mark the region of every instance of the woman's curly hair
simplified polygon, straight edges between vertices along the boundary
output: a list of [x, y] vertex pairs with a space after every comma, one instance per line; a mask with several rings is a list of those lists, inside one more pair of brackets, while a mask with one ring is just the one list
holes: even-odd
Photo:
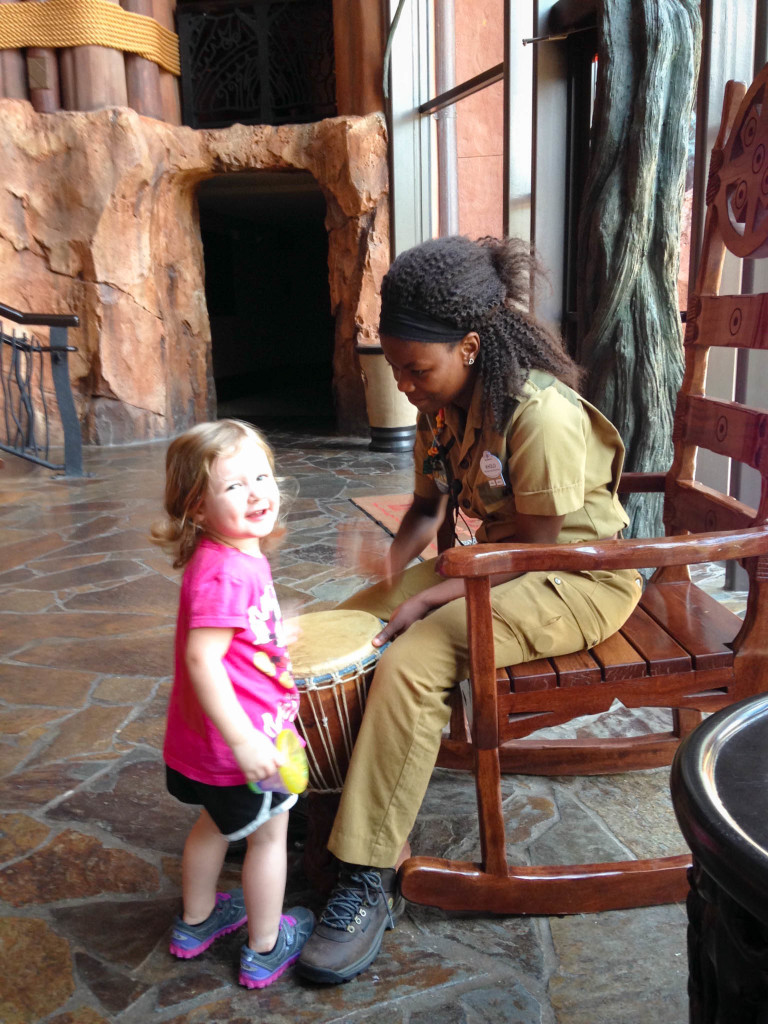
[[525, 311], [535, 285], [545, 274], [531, 246], [522, 240], [486, 237], [473, 241], [464, 236], [450, 236], [425, 242], [398, 255], [382, 282], [382, 301], [419, 311], [467, 332], [475, 331], [481, 340], [477, 361], [483, 383], [484, 405], [491, 411], [496, 428], [502, 430], [512, 411], [531, 369], [545, 370], [575, 389], [579, 387], [580, 371], [557, 336]]

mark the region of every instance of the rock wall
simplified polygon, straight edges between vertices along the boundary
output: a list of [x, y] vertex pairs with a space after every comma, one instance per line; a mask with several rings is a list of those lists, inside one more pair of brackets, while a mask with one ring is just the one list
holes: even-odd
[[76, 313], [82, 326], [69, 334], [78, 351], [70, 357], [73, 388], [86, 442], [106, 444], [168, 436], [215, 413], [209, 322], [205, 299], [203, 257], [196, 203], [196, 185], [214, 175], [249, 170], [301, 169], [312, 173], [326, 198], [329, 241], [329, 300], [336, 319], [334, 382], [339, 430], [352, 433], [366, 427], [365, 403], [354, 346], [376, 339], [380, 282], [389, 262], [386, 136], [383, 116], [341, 117], [299, 126], [241, 126], [203, 132], [142, 117], [128, 108], [38, 115], [26, 101], [0, 100], [0, 133], [3, 171], [0, 186], [0, 301], [26, 312]]

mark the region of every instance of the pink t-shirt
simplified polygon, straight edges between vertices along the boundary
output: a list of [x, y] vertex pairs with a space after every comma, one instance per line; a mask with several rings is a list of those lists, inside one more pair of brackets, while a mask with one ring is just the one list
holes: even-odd
[[262, 556], [255, 557], [206, 538], [202, 540], [185, 570], [181, 587], [175, 644], [175, 675], [169, 706], [163, 756], [165, 763], [191, 779], [214, 785], [240, 785], [246, 781], [222, 735], [201, 708], [187, 670], [185, 656], [189, 629], [204, 627], [235, 628], [235, 634], [223, 662], [237, 697], [255, 727], [273, 740], [284, 727], [296, 731], [294, 723], [300, 705], [284, 640], [282, 621], [268, 561]]

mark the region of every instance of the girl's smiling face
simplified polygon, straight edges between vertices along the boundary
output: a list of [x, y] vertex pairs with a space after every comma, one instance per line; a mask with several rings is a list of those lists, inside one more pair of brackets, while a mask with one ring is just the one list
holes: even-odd
[[449, 404], [456, 404], [466, 409], [470, 405], [476, 371], [468, 364], [469, 358], [476, 359], [479, 348], [479, 339], [476, 333], [472, 332], [456, 343], [409, 341], [382, 335], [380, 340], [384, 356], [392, 369], [398, 388], [419, 411], [432, 414]]
[[269, 460], [265, 452], [254, 439], [247, 438], [233, 452], [216, 457], [211, 465], [210, 474], [204, 497], [196, 518], [206, 533], [246, 553], [258, 555], [260, 551], [260, 541], [268, 536], [275, 527], [279, 510], [279, 492]]

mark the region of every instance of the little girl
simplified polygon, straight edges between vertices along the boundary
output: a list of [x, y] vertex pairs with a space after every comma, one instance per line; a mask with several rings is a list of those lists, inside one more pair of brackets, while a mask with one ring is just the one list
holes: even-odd
[[[281, 792], [253, 792], [248, 784], [275, 774], [283, 760], [273, 742], [282, 729], [294, 730], [299, 701], [286, 651], [281, 616], [263, 547], [274, 537], [280, 505], [272, 452], [255, 428], [231, 419], [194, 426], [170, 444], [166, 458], [165, 523], [153, 529], [153, 540], [174, 555], [174, 568], [184, 567], [176, 631], [174, 683], [170, 699], [164, 748], [168, 790], [178, 800], [203, 807], [185, 843], [182, 864], [183, 915], [174, 924], [169, 952], [184, 959], [198, 956], [218, 938], [248, 923], [249, 944], [242, 946], [239, 981], [248, 988], [261, 988], [273, 982], [297, 958], [314, 925], [312, 912], [298, 906], [281, 915], [287, 868], [286, 841], [288, 810], [298, 798]], [[247, 839], [241, 890], [217, 894], [216, 887], [230, 840]]]

